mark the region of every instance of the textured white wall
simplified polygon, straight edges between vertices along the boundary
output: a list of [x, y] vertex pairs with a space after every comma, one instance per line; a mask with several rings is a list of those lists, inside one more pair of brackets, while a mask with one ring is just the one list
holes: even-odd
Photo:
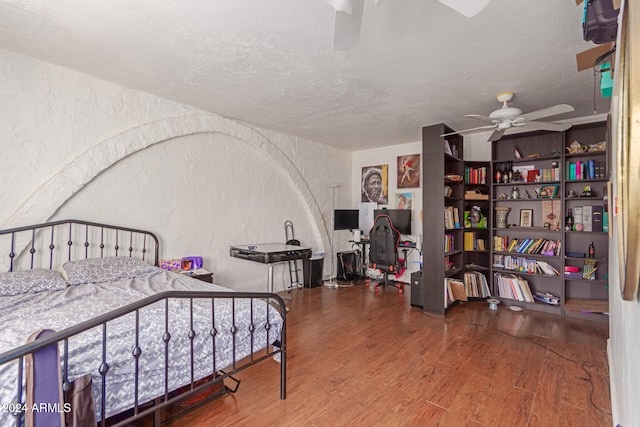
[[[327, 229], [331, 200], [328, 183], [339, 182], [349, 189], [351, 174], [351, 154], [334, 148], [240, 123], [0, 49], [0, 77], [7, 83], [0, 98], [0, 130], [3, 135], [0, 168], [4, 185], [1, 189], [0, 223], [3, 228], [69, 217], [126, 225], [152, 230], [161, 236], [161, 257], [204, 256], [206, 265], [223, 284], [235, 289], [265, 289], [266, 266], [229, 257], [228, 248], [231, 244], [285, 241], [284, 220], [293, 220], [297, 239], [318, 251], [325, 251], [329, 243]], [[276, 268], [276, 291], [288, 282], [288, 271], [281, 265]]]

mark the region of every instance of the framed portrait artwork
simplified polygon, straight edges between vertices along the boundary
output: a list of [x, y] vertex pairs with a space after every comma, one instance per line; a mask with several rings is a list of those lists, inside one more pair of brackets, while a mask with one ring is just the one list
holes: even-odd
[[375, 166], [362, 167], [361, 191], [361, 202], [373, 202], [384, 205], [388, 204], [388, 165], [379, 165]]
[[532, 227], [533, 225], [533, 209], [521, 209], [520, 212], [520, 222], [519, 226], [522, 227]]

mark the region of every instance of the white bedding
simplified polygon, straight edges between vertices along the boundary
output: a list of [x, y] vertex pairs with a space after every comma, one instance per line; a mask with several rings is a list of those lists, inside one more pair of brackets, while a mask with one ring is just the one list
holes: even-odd
[[[23, 343], [32, 332], [39, 329], [52, 329], [58, 331], [159, 292], [175, 290], [229, 291], [229, 289], [203, 282], [157, 268], [153, 273], [130, 279], [122, 279], [114, 282], [73, 286], [60, 290], [0, 297], [0, 354]], [[110, 368], [107, 374], [106, 399], [107, 417], [132, 407], [134, 402], [134, 359], [131, 353], [135, 345], [134, 314], [128, 315], [107, 325], [107, 362]], [[139, 404], [164, 394], [164, 302], [160, 302], [140, 311], [140, 345], [142, 352], [140, 359]], [[268, 311], [271, 330], [266, 329], [266, 301], [253, 299], [253, 350], [250, 339], [250, 300], [242, 299], [235, 303], [236, 347], [236, 361], [264, 348], [278, 339], [283, 320], [272, 306]], [[169, 307], [170, 343], [169, 391], [175, 389], [190, 382], [189, 300], [171, 300]], [[101, 377], [97, 370], [102, 362], [101, 353], [102, 327], [87, 332], [69, 341], [70, 363], [69, 376], [70, 380], [86, 373], [92, 373], [96, 409], [101, 407]], [[213, 373], [211, 300], [194, 300], [195, 360], [195, 378], [200, 378]], [[222, 300], [215, 303], [216, 343], [216, 372], [232, 364], [231, 300]], [[0, 402], [6, 403], [15, 402], [17, 362], [0, 366]], [[0, 416], [0, 425], [8, 425], [12, 417], [4, 411]]]

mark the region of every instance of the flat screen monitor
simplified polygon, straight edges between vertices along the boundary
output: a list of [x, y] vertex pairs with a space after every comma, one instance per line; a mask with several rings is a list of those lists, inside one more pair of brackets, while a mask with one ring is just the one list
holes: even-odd
[[358, 229], [359, 225], [359, 209], [335, 209], [334, 212], [334, 230], [351, 230]]
[[407, 235], [412, 235], [411, 222], [411, 209], [378, 209], [374, 211], [374, 218], [381, 214], [388, 215], [391, 219], [392, 224], [395, 229], [397, 229], [400, 234]]

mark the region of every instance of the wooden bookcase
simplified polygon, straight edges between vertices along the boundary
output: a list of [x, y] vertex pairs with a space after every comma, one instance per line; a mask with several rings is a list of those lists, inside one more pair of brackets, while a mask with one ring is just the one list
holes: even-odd
[[[492, 292], [507, 304], [564, 315], [607, 321], [607, 316], [600, 314], [608, 304], [608, 233], [602, 230], [602, 220], [607, 214], [605, 196], [609, 177], [607, 127], [605, 122], [574, 126], [565, 132], [536, 132], [510, 135], [492, 144], [492, 209], [494, 213], [491, 228], [491, 270]], [[514, 275], [526, 279], [532, 292], [550, 293], [559, 298], [560, 304], [554, 305], [537, 302], [522, 302], [499, 296], [497, 273], [508, 277]], [[592, 220], [589, 231], [584, 230], [585, 222], [577, 229], [565, 230], [565, 218], [569, 208], [574, 213], [585, 208], [601, 218], [595, 226]], [[559, 274], [552, 275], [519, 271], [516, 265], [523, 264], [533, 267], [543, 263], [552, 266]], [[533, 182], [503, 182], [504, 170], [518, 171], [525, 181], [538, 174], [538, 180]], [[605, 142], [606, 150], [569, 153], [568, 149], [575, 140], [582, 147], [595, 148], [598, 143]], [[559, 249], [547, 250], [544, 254], [534, 250], [536, 242], [553, 241]], [[505, 229], [498, 226], [496, 208], [509, 209]], [[582, 278], [589, 263], [597, 267], [592, 279]], [[588, 248], [592, 241], [596, 247], [595, 257], [588, 261]], [[565, 274], [566, 267], [577, 269], [577, 273], [570, 275]], [[519, 239], [515, 250], [511, 246], [514, 239]], [[584, 191], [587, 186], [591, 189], [591, 197], [585, 197], [590, 193]], [[514, 189], [520, 194], [514, 199]], [[526, 244], [527, 238], [534, 242]]]
[[[444, 315], [447, 307], [445, 285], [445, 278], [455, 278], [463, 281], [464, 261], [463, 241], [464, 185], [463, 139], [459, 134], [441, 138], [441, 135], [452, 131], [445, 123], [422, 128], [423, 174], [424, 178], [423, 193], [423, 272], [423, 310], [435, 314]], [[454, 217], [454, 224], [446, 224], [447, 210], [457, 210], [457, 225]], [[459, 180], [451, 178], [459, 175]]]

